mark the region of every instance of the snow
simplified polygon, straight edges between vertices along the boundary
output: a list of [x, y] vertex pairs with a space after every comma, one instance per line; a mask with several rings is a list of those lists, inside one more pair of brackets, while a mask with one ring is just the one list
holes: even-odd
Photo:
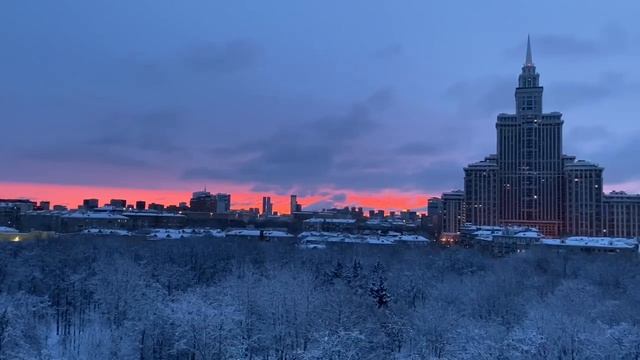
[[541, 241], [543, 245], [558, 246], [590, 247], [595, 248], [607, 248], [628, 249], [632, 249], [638, 246], [638, 240], [634, 239], [620, 238], [594, 237], [570, 237], [565, 239], [542, 239]]
[[226, 236], [236, 236], [255, 237], [259, 237], [262, 230], [262, 236], [267, 237], [271, 237], [290, 238], [294, 237], [293, 235], [288, 233], [289, 232], [274, 230], [247, 229], [235, 229], [226, 231]]
[[353, 219], [332, 219], [316, 218], [312, 218], [304, 221], [304, 223], [311, 224], [312, 224], [332, 223], [337, 224], [355, 224], [357, 220]]
[[129, 211], [127, 212], [123, 212], [122, 215], [125, 216], [137, 216], [158, 217], [186, 217], [185, 215], [172, 213], [165, 213], [149, 211], [143, 211], [135, 212]]
[[81, 218], [100, 219], [123, 220], [128, 220], [128, 218], [124, 216], [112, 213], [106, 212], [74, 212], [62, 216], [68, 218]]
[[0, 233], [19, 233], [19, 231], [17, 229], [9, 227], [1, 226], [0, 227]]
[[329, 232], [303, 232], [298, 237], [302, 245], [309, 245], [313, 244], [337, 242], [348, 243], [358, 243], [382, 245], [390, 245], [403, 242], [414, 243], [421, 243], [425, 244], [430, 241], [421, 235], [407, 235], [393, 234], [389, 235], [377, 234], [353, 234]]
[[184, 229], [153, 229], [147, 237], [150, 239], [158, 240], [161, 239], [178, 239], [190, 237], [212, 237], [221, 238], [225, 237], [225, 233], [219, 229], [207, 229], [189, 228]]
[[87, 229], [82, 231], [83, 234], [104, 235], [110, 235], [127, 236], [131, 236], [131, 234], [129, 231], [116, 229], [105, 229], [94, 228], [90, 229]]

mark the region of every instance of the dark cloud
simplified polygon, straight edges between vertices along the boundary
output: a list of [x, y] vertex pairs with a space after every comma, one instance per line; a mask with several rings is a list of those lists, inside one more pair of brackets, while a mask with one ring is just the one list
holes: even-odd
[[[374, 138], [369, 136], [380, 125], [376, 118], [393, 103], [390, 90], [382, 90], [375, 93], [363, 101], [356, 103], [344, 114], [324, 117], [319, 119], [275, 130], [271, 135], [239, 145], [217, 148], [227, 154], [236, 154], [218, 162], [215, 166], [190, 168], [183, 173], [184, 178], [192, 180], [209, 179], [239, 183], [257, 184], [254, 189], [278, 193], [301, 192], [314, 193], [323, 188], [366, 190], [378, 190], [387, 188], [424, 189], [431, 185], [443, 190], [451, 184], [458, 182], [461, 171], [461, 164], [452, 162], [438, 162], [431, 164], [410, 164], [399, 161], [394, 152]], [[335, 198], [328, 201], [339, 202], [343, 200]]]
[[195, 47], [185, 56], [185, 63], [188, 68], [200, 72], [229, 73], [238, 71], [256, 65], [262, 55], [262, 49], [256, 42], [245, 39], [240, 39], [222, 43], [211, 43]]
[[[181, 127], [186, 121], [182, 113], [174, 110], [161, 110], [144, 114], [113, 114], [82, 123], [78, 123], [73, 133], [62, 133], [34, 142], [18, 143], [3, 154], [4, 161], [10, 163], [15, 167], [24, 166], [18, 162], [22, 160], [34, 168], [54, 168], [47, 171], [48, 178], [64, 179], [71, 178], [83, 178], [77, 173], [83, 171], [96, 173], [92, 178], [103, 179], [102, 184], [109, 184], [117, 176], [113, 173], [114, 169], [120, 169], [128, 174], [139, 173], [161, 167], [166, 168], [167, 162], [176, 159], [187, 160], [189, 156], [188, 150], [177, 142]], [[80, 171], [69, 171], [68, 169], [89, 169]], [[58, 165], [59, 169], [52, 165]]]

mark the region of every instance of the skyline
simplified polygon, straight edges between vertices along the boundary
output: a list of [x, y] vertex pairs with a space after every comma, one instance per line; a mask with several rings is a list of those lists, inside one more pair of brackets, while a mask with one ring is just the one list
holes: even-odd
[[[409, 203], [426, 204], [426, 198], [461, 186], [463, 165], [495, 150], [492, 126], [495, 114], [510, 110], [514, 80], [512, 74], [520, 67], [527, 33], [531, 36], [548, 97], [544, 107], [561, 109], [565, 115], [567, 152], [591, 159], [606, 168], [605, 190], [640, 192], [640, 173], [627, 156], [640, 150], [634, 140], [640, 132], [633, 100], [640, 89], [636, 64], [639, 54], [633, 46], [640, 34], [629, 9], [601, 8], [594, 2], [585, 2], [585, 18], [602, 15], [585, 26], [570, 16], [570, 5], [554, 4], [554, 13], [547, 12], [552, 2], [540, 1], [530, 10], [532, 17], [515, 21], [501, 14], [521, 11], [516, 4], [469, 5], [458, 17], [470, 30], [453, 27], [432, 14], [454, 12], [452, 6], [409, 3], [403, 9], [347, 4], [335, 15], [330, 6], [300, 7], [288, 2], [277, 4], [288, 12], [261, 20], [260, 5], [194, 3], [177, 11], [169, 2], [158, 2], [156, 7], [127, 4], [130, 15], [124, 16], [114, 3], [100, 7], [64, 2], [54, 5], [3, 4], [13, 21], [1, 24], [0, 38], [7, 48], [5, 80], [0, 86], [0, 113], [13, 136], [0, 146], [0, 162], [10, 170], [0, 174], [0, 190], [2, 197], [29, 197], [42, 190], [58, 195], [58, 185], [76, 194], [108, 188], [126, 192], [148, 189], [155, 196], [187, 199], [189, 193], [203, 187], [238, 195], [240, 207], [258, 206], [261, 196], [293, 193], [326, 206], [385, 204], [385, 209], [403, 209]], [[562, 19], [554, 33], [538, 31], [536, 15], [545, 13], [551, 23]], [[346, 25], [361, 11], [367, 11], [360, 28], [341, 35], [340, 24]], [[279, 37], [295, 28], [303, 29], [304, 35]], [[104, 32], [112, 21], [123, 25], [121, 30]], [[151, 8], [154, 12], [140, 24], [137, 16]], [[504, 25], [514, 30], [508, 35], [495, 36]], [[439, 27], [450, 41], [440, 42]], [[174, 20], [168, 28], [161, 19]], [[113, 197], [103, 192], [89, 196]], [[336, 23], [336, 30], [324, 24]]]

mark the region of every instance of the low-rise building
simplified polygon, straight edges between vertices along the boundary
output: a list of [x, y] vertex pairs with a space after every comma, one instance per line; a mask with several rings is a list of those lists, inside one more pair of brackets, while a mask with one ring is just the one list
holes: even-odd
[[629, 238], [594, 237], [567, 237], [569, 238], [557, 239], [542, 239], [540, 244], [544, 247], [552, 250], [578, 252], [595, 253], [619, 253], [638, 254], [638, 240]]

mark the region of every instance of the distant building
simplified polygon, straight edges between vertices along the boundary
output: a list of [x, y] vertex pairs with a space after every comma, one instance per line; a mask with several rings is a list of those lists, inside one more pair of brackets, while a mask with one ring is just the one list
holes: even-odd
[[41, 201], [39, 205], [40, 210], [50, 210], [50, 202], [48, 201]]
[[350, 233], [354, 232], [357, 228], [357, 223], [355, 219], [344, 219], [322, 218], [312, 218], [303, 221], [303, 231], [330, 232], [343, 232]]
[[219, 214], [225, 214], [230, 212], [231, 210], [231, 194], [219, 193], [215, 195], [215, 212]]
[[66, 211], [68, 210], [67, 206], [61, 205], [54, 205], [53, 207], [53, 211]]
[[35, 208], [36, 203], [29, 200], [23, 199], [0, 199], [0, 226], [2, 226], [14, 228], [18, 228], [20, 225], [20, 215]]
[[442, 234], [445, 235], [452, 236], [459, 233], [461, 227], [465, 222], [465, 208], [464, 201], [465, 193], [459, 189], [455, 191], [449, 192], [442, 194]]
[[442, 230], [442, 218], [443, 206], [442, 199], [437, 197], [432, 197], [427, 200], [427, 215], [424, 221], [428, 233], [435, 238], [438, 238]]
[[290, 197], [290, 214], [292, 214], [295, 212], [300, 211], [298, 210], [297, 195], [292, 194]]
[[144, 201], [136, 201], [135, 205], [135, 209], [138, 210], [145, 210], [146, 208], [146, 202]]
[[122, 213], [122, 216], [128, 218], [127, 228], [131, 230], [156, 228], [169, 229], [181, 228], [185, 226], [187, 222], [187, 217], [181, 214], [152, 211], [127, 211]]
[[94, 198], [92, 199], [84, 199], [83, 201], [82, 208], [85, 210], [91, 210], [99, 207], [99, 200]]
[[272, 206], [271, 197], [265, 196], [267, 197], [263, 197], [262, 202], [262, 214], [265, 216], [270, 216], [273, 214], [273, 210]]
[[605, 237], [571, 237], [559, 239], [542, 239], [539, 245], [548, 250], [553, 250], [565, 252], [602, 253], [609, 253], [638, 254], [638, 239]]
[[640, 195], [634, 194], [628, 194], [624, 192], [613, 191], [603, 196], [602, 202], [603, 226], [603, 233], [607, 236], [628, 238], [629, 237], [640, 237]]
[[164, 211], [165, 206], [163, 204], [151, 203], [148, 208], [150, 210], [158, 211], [160, 212]]
[[70, 213], [61, 216], [61, 224], [62, 232], [79, 232], [88, 229], [126, 229], [128, 225], [129, 219], [126, 217], [119, 214], [108, 212], [91, 212], [80, 211], [76, 212]]
[[208, 191], [204, 190], [205, 191], [198, 191], [193, 193], [190, 202], [190, 211], [197, 212], [205, 212], [212, 213], [216, 211], [216, 200], [214, 196]]
[[123, 199], [111, 199], [110, 201], [110, 205], [115, 208], [120, 209], [125, 209], [127, 205], [127, 201]]

